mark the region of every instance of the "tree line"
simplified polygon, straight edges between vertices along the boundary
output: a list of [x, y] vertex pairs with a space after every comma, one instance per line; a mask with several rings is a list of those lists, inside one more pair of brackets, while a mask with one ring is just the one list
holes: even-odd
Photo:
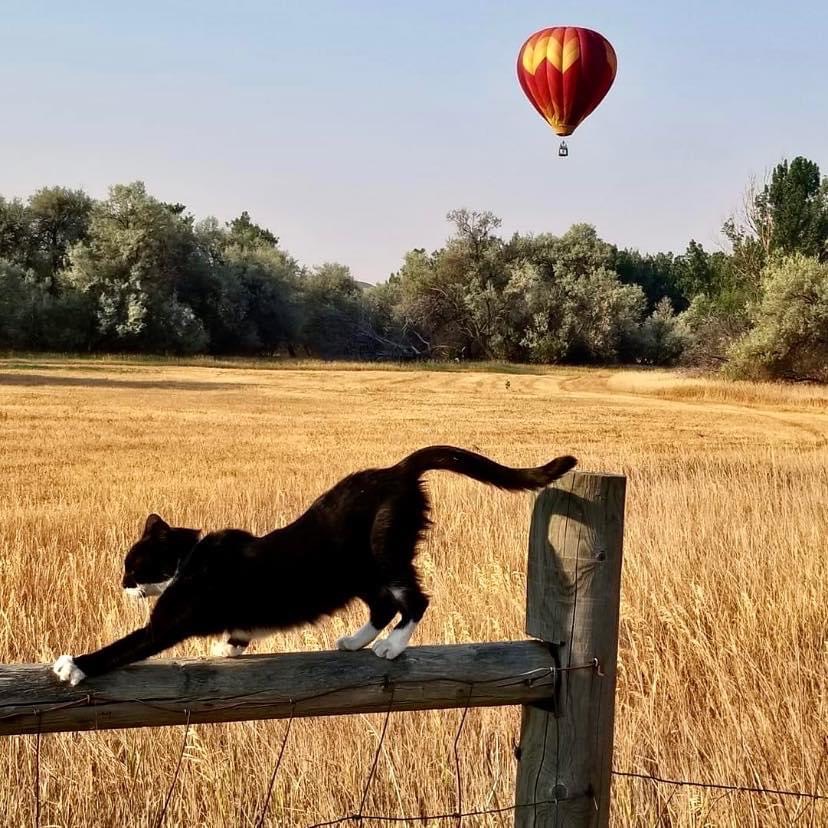
[[306, 268], [288, 253], [272, 231], [255, 223], [246, 212], [226, 224], [211, 217], [198, 222], [183, 204], [156, 200], [140, 182], [112, 187], [107, 198], [95, 201], [82, 191], [58, 187], [40, 189], [25, 201], [0, 197], [0, 346], [6, 349], [175, 353], [315, 355], [323, 358], [490, 360], [544, 363], [632, 363], [654, 365], [682, 363], [722, 368], [741, 376], [828, 381], [828, 185], [815, 162], [801, 157], [778, 164], [766, 181], [747, 188], [743, 210], [723, 225], [727, 249], [711, 252], [692, 239], [683, 253], [644, 253], [605, 242], [591, 225], [576, 224], [560, 237], [548, 233], [500, 235], [501, 220], [491, 212], [460, 209], [447, 214], [454, 231], [439, 250], [412, 249], [386, 282], [373, 286], [356, 281], [347, 266], [334, 262]]

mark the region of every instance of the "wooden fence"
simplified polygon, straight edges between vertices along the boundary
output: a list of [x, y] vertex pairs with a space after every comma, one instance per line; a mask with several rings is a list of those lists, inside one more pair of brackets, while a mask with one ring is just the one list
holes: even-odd
[[70, 688], [57, 682], [47, 665], [0, 666], [0, 735], [6, 735], [381, 712], [510, 705], [523, 706], [514, 812], [517, 826], [607, 826], [609, 815], [625, 484], [622, 476], [574, 472], [538, 495], [531, 522], [527, 580], [526, 631], [534, 641], [412, 647], [393, 663], [367, 652], [324, 652], [250, 656], [235, 660], [152, 660]]

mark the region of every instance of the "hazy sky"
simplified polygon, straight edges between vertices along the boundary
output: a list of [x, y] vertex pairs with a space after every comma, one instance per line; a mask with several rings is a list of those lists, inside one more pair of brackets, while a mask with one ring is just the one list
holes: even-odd
[[[575, 221], [590, 221], [607, 240], [648, 250], [683, 249], [691, 236], [715, 248], [722, 221], [737, 204], [745, 181], [785, 156], [806, 155], [828, 166], [828, 2], [733, 0], [590, 2], [475, 2], [471, 0], [235, 2], [0, 2], [0, 194], [25, 196], [40, 186], [63, 183], [102, 197], [110, 184], [142, 179], [159, 198], [184, 202], [199, 217], [212, 213], [225, 221], [245, 209], [279, 235], [284, 246], [306, 264], [341, 260], [362, 280], [379, 281], [398, 267], [407, 248], [440, 246], [449, 232], [444, 213], [457, 206], [492, 210], [504, 218], [504, 230], [564, 232]], [[553, 25], [584, 25], [602, 32], [615, 46], [619, 62], [617, 79], [607, 98], [571, 139], [569, 159], [557, 158], [558, 141], [522, 95], [513, 68], [521, 42], [536, 29]]]

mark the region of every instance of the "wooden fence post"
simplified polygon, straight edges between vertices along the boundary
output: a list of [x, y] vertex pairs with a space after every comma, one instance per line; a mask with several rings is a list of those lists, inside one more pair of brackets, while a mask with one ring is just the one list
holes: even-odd
[[515, 824], [521, 828], [583, 826], [608, 827], [609, 818], [624, 509], [626, 480], [623, 476], [573, 472], [537, 496], [530, 532], [527, 580], [526, 632], [551, 645], [560, 669], [553, 703], [544, 707], [524, 705], [518, 754]]

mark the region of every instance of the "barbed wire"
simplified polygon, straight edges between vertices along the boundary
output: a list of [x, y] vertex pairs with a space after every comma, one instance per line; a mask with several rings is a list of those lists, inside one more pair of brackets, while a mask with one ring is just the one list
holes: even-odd
[[358, 813], [362, 813], [365, 805], [371, 784], [373, 780], [384, 743], [393, 706], [394, 690], [392, 685], [391, 692], [391, 696], [388, 709], [385, 715], [382, 728], [376, 749], [373, 758], [369, 774], [364, 785]]
[[[363, 809], [367, 800], [368, 790], [373, 779], [378, 759], [384, 743], [392, 710], [391, 705], [386, 713], [383, 725], [375, 752], [370, 773], [364, 787], [359, 809], [354, 813], [319, 822], [312, 823], [305, 828], [327, 828], [349, 822], [363, 823], [368, 822], [393, 823], [443, 821], [454, 820], [458, 826], [467, 818], [478, 816], [504, 814], [527, 808], [556, 803], [563, 800], [547, 800], [501, 807], [463, 811], [461, 768], [459, 746], [469, 711], [474, 684], [470, 682], [469, 691], [453, 741], [453, 752], [455, 763], [456, 805], [455, 810], [447, 812], [419, 815], [364, 814]], [[580, 669], [594, 668], [594, 664], [580, 666]], [[579, 797], [568, 797], [567, 799], [583, 798]]]
[[348, 822], [379, 822], [392, 823], [461, 820], [471, 817], [511, 813], [528, 808], [534, 808], [546, 805], [555, 805], [562, 802], [584, 798], [586, 794], [581, 796], [566, 797], [488, 809], [480, 809], [461, 812], [455, 811], [440, 813], [421, 815], [354, 814], [339, 817], [328, 821], [313, 823], [304, 828], [325, 828]]
[[41, 788], [40, 781], [41, 751], [42, 734], [41, 731], [41, 717], [38, 713], [38, 726], [35, 741], [35, 777], [34, 782], [35, 804], [34, 824], [35, 828], [40, 828], [41, 822], [41, 799], [40, 792]]
[[[497, 684], [504, 687], [519, 683], [554, 688], [558, 673], [590, 669], [599, 677], [604, 676], [598, 659], [584, 664], [538, 668], [509, 676], [477, 681], [440, 677], [422, 680], [418, 684], [448, 683], [466, 685], [468, 689], [452, 747], [455, 767], [455, 806], [454, 810], [423, 814], [376, 814], [363, 812], [374, 780], [394, 708], [396, 685], [385, 677], [375, 685], [361, 682], [286, 700], [283, 704], [290, 705], [290, 713], [256, 826], [264, 828], [275, 783], [285, 755], [292, 724], [301, 705], [330, 695], [373, 686], [389, 692], [389, 700], [368, 775], [364, 784], [358, 809], [353, 813], [309, 824], [306, 828], [325, 828], [346, 823], [384, 823], [388, 824], [442, 822], [453, 821], [460, 827], [465, 819], [514, 813], [526, 808], [555, 807], [560, 803], [589, 797], [598, 806], [592, 791], [554, 798], [537, 799], [541, 768], [535, 781], [532, 802], [489, 808], [463, 809], [460, 741], [472, 703], [475, 685]], [[40, 828], [41, 814], [40, 770], [43, 715], [72, 707], [127, 702], [186, 716], [184, 733], [176, 767], [163, 804], [155, 823], [156, 828], [161, 828], [170, 807], [181, 771], [188, 741], [193, 706], [203, 699], [199, 698], [186, 699], [188, 706], [182, 710], [179, 706], [122, 697], [116, 699], [94, 691], [78, 699], [37, 709], [37, 731], [35, 735], [34, 828]], [[798, 790], [670, 778], [641, 772], [612, 769], [612, 776], [648, 781], [654, 784], [675, 786], [665, 806], [681, 786], [755, 795], [772, 795], [811, 800], [815, 803], [828, 800], [828, 794]], [[256, 705], [255, 697], [270, 691], [265, 690], [209, 699], [214, 704], [223, 702], [231, 704], [213, 710], [231, 710]], [[5, 719], [32, 714], [30, 707], [0, 717]], [[556, 739], [556, 754], [560, 759], [560, 740]], [[555, 793], [561, 790], [556, 782]]]
[[[453, 743], [453, 752], [455, 764], [456, 796], [456, 808], [457, 812], [462, 812], [463, 808], [461, 768], [459, 749], [459, 745], [467, 717], [472, 692], [473, 692], [473, 684], [470, 684], [469, 691], [466, 701], [455, 736]], [[458, 816], [458, 825], [461, 819]]]
[[269, 806], [271, 796], [277, 774], [282, 762], [294, 718], [294, 710], [292, 709], [290, 718], [288, 720], [278, 757], [271, 775], [266, 795], [263, 803], [259, 820], [257, 822], [256, 828], [262, 828]]
[[712, 782], [703, 782], [694, 780], [672, 779], [638, 772], [613, 770], [611, 775], [645, 780], [660, 784], [666, 784], [681, 787], [689, 787], [702, 788], [744, 793], [774, 795], [811, 799], [816, 801], [828, 800], [828, 794], [793, 790], [740, 785]]
[[190, 726], [190, 711], [186, 710], [187, 719], [177, 764], [171, 781], [161, 810], [155, 823], [155, 828], [161, 828], [165, 819], [176, 785], [181, 769], [188, 741]]

